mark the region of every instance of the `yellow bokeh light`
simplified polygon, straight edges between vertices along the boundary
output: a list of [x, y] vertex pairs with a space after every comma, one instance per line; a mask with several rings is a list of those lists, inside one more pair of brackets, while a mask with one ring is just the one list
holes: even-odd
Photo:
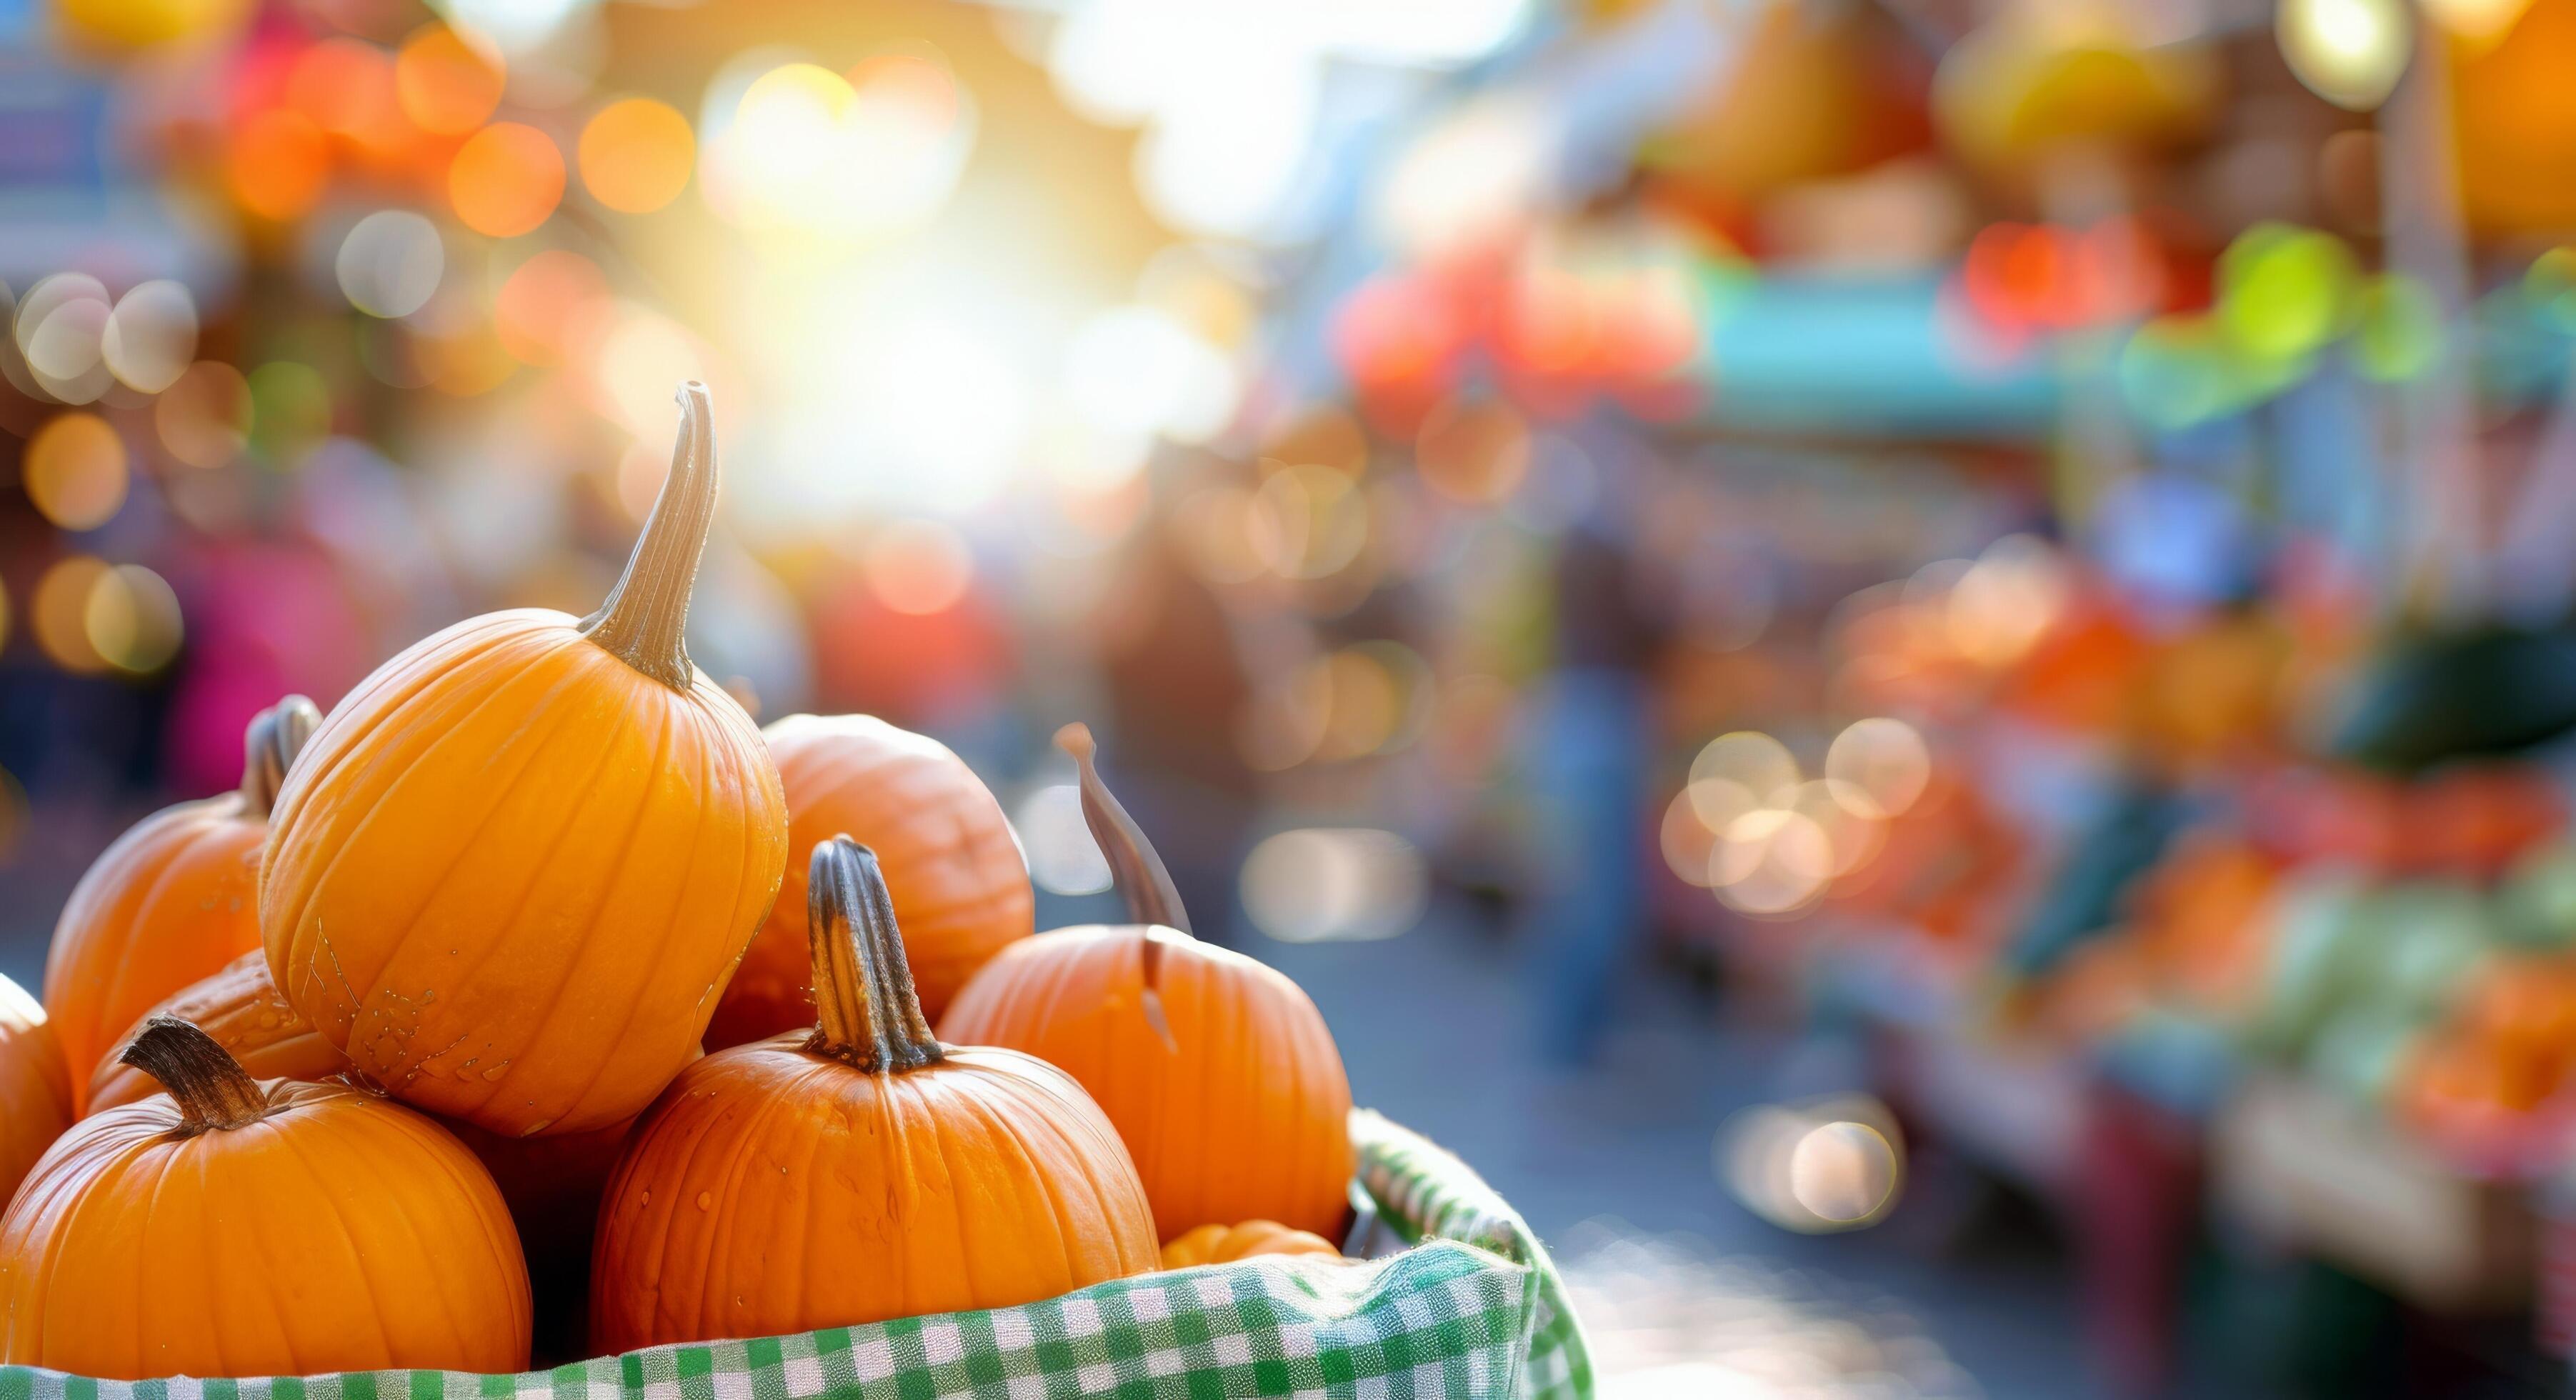
[[670, 204], [687, 186], [695, 159], [695, 138], [686, 118], [671, 106], [640, 96], [615, 102], [599, 110], [585, 126], [578, 143], [577, 156], [583, 183], [595, 199], [610, 209], [626, 213], [647, 213]]
[[[1769, 735], [1753, 731], [1736, 731], [1713, 739], [1694, 759], [1689, 774], [1694, 803], [1713, 830], [1721, 830], [1748, 806], [1772, 804], [1801, 778], [1797, 763], [1785, 746]], [[1743, 799], [1716, 784], [1731, 785]]]
[[1914, 728], [1898, 718], [1878, 717], [1860, 720], [1845, 729], [1830, 746], [1825, 763], [1826, 778], [1865, 796], [1879, 813], [1888, 817], [1900, 816], [1918, 800], [1930, 778], [1931, 762], [1927, 744]]
[[109, 666], [90, 640], [87, 621], [89, 597], [99, 579], [109, 573], [109, 566], [93, 556], [74, 555], [55, 562], [38, 581], [29, 610], [29, 626], [41, 649], [62, 669], [78, 674], [96, 674]]
[[881, 529], [870, 543], [861, 566], [871, 590], [888, 609], [910, 615], [927, 615], [947, 610], [962, 598], [973, 578], [973, 560], [964, 540], [952, 528], [932, 520], [915, 519], [895, 522]]
[[46, 518], [65, 530], [86, 531], [105, 524], [123, 504], [128, 490], [128, 457], [124, 443], [113, 427], [93, 413], [66, 413], [44, 424], [26, 444], [22, 465], [24, 485], [31, 500]]
[[536, 229], [550, 217], [563, 195], [566, 174], [561, 154], [544, 132], [522, 124], [500, 121], [478, 131], [458, 148], [449, 168], [448, 193], [460, 221], [473, 231], [497, 238], [513, 237]]
[[2386, 99], [2404, 72], [2413, 48], [2413, 15], [2405, 0], [2281, 0], [2275, 16], [2277, 38], [2282, 54], [2299, 80], [2329, 102], [2358, 112], [2373, 109]]
[[92, 651], [110, 667], [132, 674], [147, 674], [161, 668], [177, 653], [183, 634], [181, 611], [175, 593], [159, 575], [139, 565], [121, 565], [99, 572], [88, 591], [83, 610], [83, 630]]
[[449, 136], [471, 132], [487, 119], [498, 104], [506, 84], [506, 64], [500, 55], [477, 48], [445, 25], [433, 22], [412, 33], [395, 59], [395, 83], [400, 106], [413, 123], [426, 131]]
[[1658, 832], [1660, 849], [1668, 867], [1676, 877], [1693, 886], [1705, 888], [1713, 884], [1712, 863], [1716, 853], [1717, 835], [1701, 818], [1689, 790], [1676, 794], [1667, 807]]

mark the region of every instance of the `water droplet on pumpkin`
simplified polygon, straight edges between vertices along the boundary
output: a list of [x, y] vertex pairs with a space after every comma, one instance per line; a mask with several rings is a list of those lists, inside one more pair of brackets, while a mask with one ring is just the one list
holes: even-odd
[[651, 1194], [649, 1189], [641, 1191], [639, 1204], [649, 1206], [651, 1199]]
[[483, 1071], [481, 1077], [488, 1082], [497, 1082], [507, 1070], [510, 1062], [505, 1059], [489, 1067]]
[[710, 1192], [703, 1191], [698, 1194], [696, 1201], [697, 1208], [703, 1211], [711, 1210], [712, 1204], [712, 1196]]

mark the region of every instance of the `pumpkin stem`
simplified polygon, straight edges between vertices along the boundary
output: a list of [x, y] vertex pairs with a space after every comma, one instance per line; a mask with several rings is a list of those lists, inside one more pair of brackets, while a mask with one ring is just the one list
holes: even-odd
[[921, 1008], [888, 891], [875, 852], [841, 834], [814, 847], [809, 870], [809, 943], [819, 1024], [805, 1047], [877, 1074], [906, 1072], [941, 1062], [946, 1055]]
[[313, 702], [300, 694], [290, 694], [268, 709], [262, 710], [245, 730], [246, 761], [241, 790], [249, 816], [263, 818], [270, 812], [286, 775], [298, 754], [320, 723], [321, 715]]
[[1127, 903], [1131, 923], [1193, 932], [1170, 874], [1134, 820], [1101, 779], [1095, 765], [1096, 743], [1086, 724], [1077, 722], [1064, 725], [1055, 735], [1055, 745], [1074, 759], [1079, 771], [1082, 810], [1086, 824], [1111, 867], [1115, 884]]
[[180, 1110], [179, 1136], [192, 1136], [212, 1130], [234, 1130], [260, 1121], [269, 1113], [268, 1099], [257, 1081], [214, 1039], [189, 1021], [161, 1013], [150, 1015], [119, 1056], [119, 1063], [139, 1069], [161, 1084]]
[[719, 490], [719, 471], [712, 438], [710, 397], [705, 384], [689, 380], [676, 392], [683, 414], [671, 468], [622, 576], [599, 610], [580, 622], [582, 634], [642, 673], [685, 693], [693, 687], [694, 668], [684, 646], [684, 631], [700, 558], [712, 524]]

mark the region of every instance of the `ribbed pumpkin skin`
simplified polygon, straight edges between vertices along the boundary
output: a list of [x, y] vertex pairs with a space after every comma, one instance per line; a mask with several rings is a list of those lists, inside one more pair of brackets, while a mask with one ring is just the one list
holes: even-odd
[[[255, 949], [151, 1009], [189, 1021], [212, 1037], [254, 1078], [316, 1081], [346, 1070], [348, 1060], [326, 1040], [275, 990], [263, 952]], [[161, 1086], [142, 1070], [120, 1063], [112, 1054], [102, 1060], [90, 1082], [87, 1109], [90, 1113], [137, 1102], [161, 1092]]]
[[74, 1108], [85, 1108], [91, 1074], [124, 1035], [156, 1004], [260, 945], [256, 885], [267, 824], [238, 791], [169, 807], [143, 820], [118, 838], [79, 880], [58, 919], [47, 961], [43, 1000], [71, 1077]]
[[74, 1121], [73, 1097], [63, 1054], [40, 1005], [12, 980], [0, 976], [0, 1203], [11, 1197], [34, 1164]]
[[344, 1085], [270, 1084], [271, 1117], [242, 1129], [175, 1136], [180, 1114], [166, 1096], [110, 1110], [81, 1122], [40, 1162], [0, 1225], [0, 1359], [102, 1378], [286, 1375], [393, 1367], [515, 1372], [527, 1359], [531, 1295], [501, 1194], [468, 1151], [422, 1116]]
[[[1034, 932], [1034, 897], [1022, 854], [998, 801], [971, 769], [944, 745], [869, 715], [783, 717], [762, 730], [784, 783], [790, 818], [789, 852], [808, 852], [819, 842], [844, 833], [875, 850], [883, 865], [924, 1013], [935, 1019], [971, 975], [1003, 947]], [[779, 896], [725, 994], [707, 1035], [709, 1048], [724, 1048], [813, 1024], [804, 859], [789, 858]]]
[[1323, 1237], [1267, 1220], [1253, 1220], [1230, 1226], [1212, 1224], [1193, 1228], [1164, 1245], [1160, 1254], [1164, 1269], [1180, 1269], [1264, 1255], [1305, 1255], [1341, 1257], [1338, 1249]]
[[313, 737], [280, 794], [262, 878], [261, 919], [270, 969], [285, 996], [368, 1076], [408, 1102], [506, 1135], [596, 1130], [639, 1112], [694, 1053], [726, 979], [769, 907], [784, 865], [787, 819], [776, 772], [749, 718], [699, 671], [687, 693], [659, 683], [578, 634], [574, 618], [549, 610], [518, 610], [469, 619], [398, 654], [342, 702]]
[[1144, 1011], [1145, 927], [1083, 926], [1051, 932], [1007, 948], [968, 984], [939, 1026], [943, 1041], [1006, 1046], [1046, 1059], [1078, 1080], [1117, 1127], [1143, 1178], [1162, 1240], [1199, 1226], [1264, 1218], [1329, 1237], [1340, 1233], [1354, 1161], [1347, 1134], [1350, 1094], [1346, 1070], [1320, 1013], [1292, 980], [1251, 958], [1163, 929], [1159, 993], [1174, 1045], [1167, 1046]]
[[1156, 1268], [1158, 1254], [1148, 1207], [1114, 1130], [1070, 1078], [1021, 1054], [984, 1048], [951, 1048], [943, 1064], [902, 1074], [878, 1075], [803, 1051], [804, 1036], [793, 1033], [710, 1055], [682, 1075], [642, 1121], [607, 1191], [592, 1275], [592, 1351], [602, 1355], [658, 1343], [781, 1334], [934, 1312], [1016, 1305]]

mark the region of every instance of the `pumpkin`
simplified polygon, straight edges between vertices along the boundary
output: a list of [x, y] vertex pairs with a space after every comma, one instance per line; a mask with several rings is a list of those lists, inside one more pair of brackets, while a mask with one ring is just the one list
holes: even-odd
[[661, 1343], [779, 1334], [929, 1313], [1010, 1306], [1156, 1268], [1157, 1249], [1145, 1193], [1114, 1129], [1072, 1078], [1016, 1051], [941, 1044], [920, 1010], [888, 892], [872, 853], [844, 837], [817, 845], [808, 873], [817, 1026], [713, 1054], [684, 1071], [641, 1120], [606, 1192], [592, 1274], [591, 1339], [597, 1355]]
[[[941, 743], [868, 716], [796, 714], [763, 729], [789, 803], [789, 851], [810, 851], [814, 844], [843, 832], [879, 853], [924, 1011], [934, 1021], [970, 975], [1004, 946], [1034, 932], [1034, 899], [1023, 857], [998, 801], [962, 760]], [[778, 899], [724, 994], [706, 1039], [719, 1049], [810, 1025], [813, 1019], [804, 869], [791, 857]]]
[[706, 390], [695, 383], [682, 387], [683, 422], [672, 469], [618, 585], [589, 619], [533, 608], [473, 618], [412, 646], [374, 673], [334, 710], [281, 792], [262, 876], [260, 914], [270, 972], [289, 1001], [368, 1078], [411, 1104], [506, 1135], [588, 1132], [634, 1116], [693, 1057], [728, 975], [768, 910], [783, 872], [787, 820], [777, 772], [748, 714], [690, 662], [681, 639], [698, 559], [714, 514], [718, 476]]
[[32, 1166], [74, 1120], [73, 1095], [63, 1053], [41, 1006], [12, 980], [0, 976], [0, 1202], [11, 1197]]
[[121, 835], [80, 878], [57, 921], [46, 969], [43, 1000], [70, 1075], [75, 1112], [85, 1107], [92, 1074], [116, 1044], [152, 1006], [260, 945], [254, 882], [281, 782], [320, 719], [311, 701], [292, 694], [256, 717], [247, 729], [245, 774], [239, 791], [164, 808]]
[[1168, 1270], [1223, 1263], [1263, 1255], [1310, 1255], [1340, 1258], [1340, 1252], [1331, 1242], [1310, 1232], [1292, 1229], [1275, 1221], [1253, 1220], [1234, 1225], [1209, 1224], [1190, 1229], [1163, 1246], [1161, 1253], [1162, 1267]]
[[[275, 990], [263, 952], [254, 948], [209, 977], [187, 987], [152, 1010], [188, 1022], [208, 1034], [254, 1078], [317, 1081], [344, 1072], [348, 1060], [326, 1040]], [[161, 1091], [159, 1084], [142, 1068], [126, 1063], [120, 1055], [103, 1061], [90, 1081], [86, 1108], [89, 1113], [137, 1102]]]
[[497, 1186], [465, 1148], [424, 1116], [351, 1085], [255, 1081], [210, 1037], [182, 1020], [154, 1014], [122, 1053], [168, 1091], [79, 1122], [37, 1165], [0, 1223], [0, 1360], [104, 1378], [287, 1375], [408, 1367], [513, 1373], [528, 1359], [531, 1298], [514, 1231]]
[[1164, 1240], [1199, 1226], [1265, 1218], [1329, 1237], [1340, 1233], [1354, 1161], [1345, 1126], [1352, 1100], [1344, 1065], [1322, 1015], [1295, 982], [1249, 957], [1193, 939], [1168, 872], [1097, 773], [1089, 730], [1076, 723], [1056, 740], [1078, 762], [1084, 816], [1128, 899], [1131, 925], [1068, 928], [1015, 944], [993, 959], [963, 990], [940, 1027], [947, 1040], [1022, 1049], [1062, 1068], [1087, 1088], [1119, 1130], [1139, 1168]]

